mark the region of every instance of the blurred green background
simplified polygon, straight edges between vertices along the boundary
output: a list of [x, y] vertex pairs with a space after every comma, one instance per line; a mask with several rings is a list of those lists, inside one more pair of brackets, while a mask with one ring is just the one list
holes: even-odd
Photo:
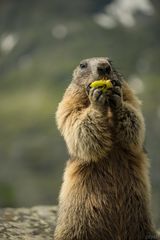
[[44, 0], [20, 0], [0, 0], [0, 6], [0, 207], [27, 207], [42, 204], [57, 204], [58, 193], [60, 188], [63, 171], [68, 156], [64, 142], [56, 128], [55, 119], [55, 111], [64, 91], [71, 79], [73, 70], [81, 59], [97, 56], [106, 56], [110, 57], [132, 86], [143, 101], [143, 110], [146, 121], [146, 146], [151, 162], [152, 204], [155, 223], [160, 226], [160, 95], [160, 0], [143, 0], [139, 1], [121, 0], [73, 0]]

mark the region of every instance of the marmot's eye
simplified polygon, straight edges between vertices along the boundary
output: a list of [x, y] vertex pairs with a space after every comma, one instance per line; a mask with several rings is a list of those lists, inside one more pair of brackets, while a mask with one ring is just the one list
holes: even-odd
[[83, 69], [87, 68], [87, 63], [80, 63], [80, 68]]

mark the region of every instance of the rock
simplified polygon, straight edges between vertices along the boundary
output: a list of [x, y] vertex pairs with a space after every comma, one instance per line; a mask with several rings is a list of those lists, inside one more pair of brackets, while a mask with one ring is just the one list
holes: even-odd
[[3, 240], [53, 240], [53, 235], [55, 224], [56, 217], [57, 207], [53, 206], [35, 206], [37, 207], [27, 208], [19, 208], [15, 209], [11, 208], [0, 209], [0, 239]]

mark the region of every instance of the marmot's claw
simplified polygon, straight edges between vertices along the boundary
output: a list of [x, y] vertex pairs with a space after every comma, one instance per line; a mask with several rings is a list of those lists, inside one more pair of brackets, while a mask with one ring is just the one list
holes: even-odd
[[113, 86], [117, 86], [121, 87], [122, 85], [121, 81], [119, 80], [111, 80], [111, 81], [113, 85]]
[[110, 92], [109, 97], [108, 95], [108, 99], [110, 107], [115, 109], [119, 108], [122, 104], [122, 90], [120, 86], [115, 86]]
[[90, 101], [93, 105], [96, 105], [103, 106], [107, 104], [107, 98], [108, 100], [107, 93], [103, 93], [100, 89], [96, 88], [91, 88], [89, 93], [89, 97]]
[[120, 98], [122, 95], [122, 91], [120, 87], [117, 86], [112, 89], [112, 94], [117, 94]]

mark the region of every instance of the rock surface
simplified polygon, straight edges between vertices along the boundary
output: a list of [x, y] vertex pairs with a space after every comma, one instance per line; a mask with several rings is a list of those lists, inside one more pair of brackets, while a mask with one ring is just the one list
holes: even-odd
[[0, 240], [49, 240], [53, 240], [53, 235], [55, 224], [56, 217], [57, 207], [53, 206], [35, 206], [37, 207], [27, 208], [22, 208], [14, 209], [12, 208], [0, 209]]

